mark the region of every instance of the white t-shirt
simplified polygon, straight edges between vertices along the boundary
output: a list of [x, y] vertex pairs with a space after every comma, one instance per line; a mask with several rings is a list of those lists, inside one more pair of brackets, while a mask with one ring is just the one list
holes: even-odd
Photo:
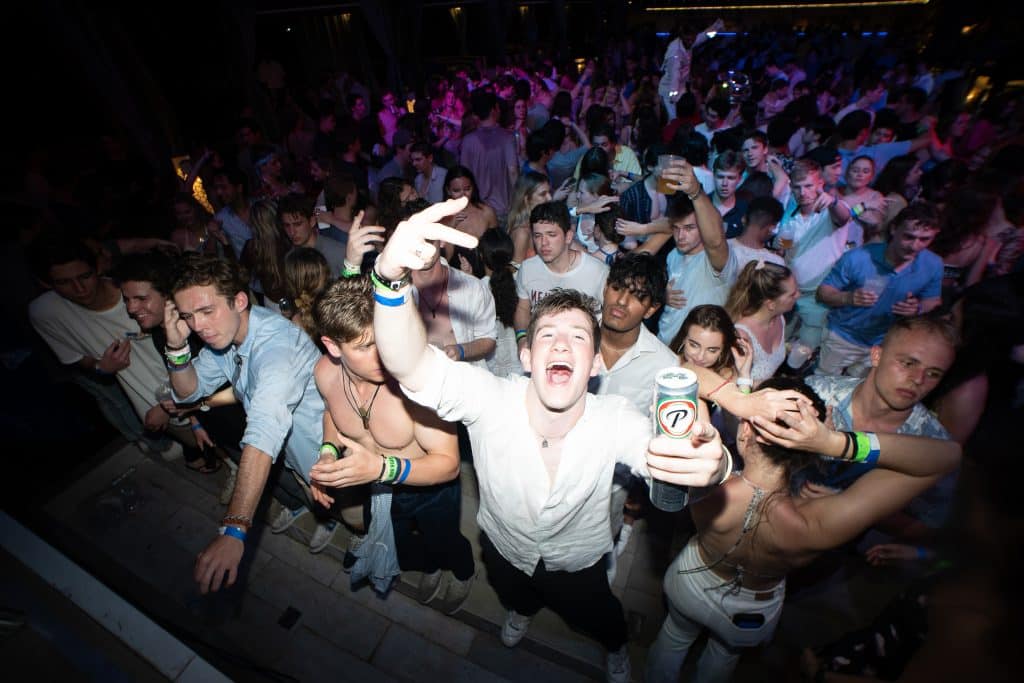
[[736, 254], [737, 265], [736, 274], [737, 277], [742, 270], [749, 262], [754, 261], [762, 260], [784, 266], [786, 261], [779, 255], [765, 248], [757, 249], [749, 247], [741, 243], [735, 238], [728, 240], [730, 251]]
[[[65, 299], [52, 290], [41, 295], [29, 304], [30, 323], [53, 351], [61, 363], [68, 365], [76, 363], [87, 356], [99, 359], [114, 340], [126, 338], [126, 333], [139, 334], [138, 324], [128, 316], [124, 303], [119, 299], [113, 307], [105, 311], [93, 311]], [[130, 365], [115, 375], [140, 419], [156, 403], [155, 392], [160, 385], [168, 382], [168, 372], [149, 337], [131, 341]]]
[[565, 273], [556, 273], [550, 270], [539, 256], [528, 258], [522, 264], [516, 274], [516, 288], [519, 299], [530, 299], [531, 307], [552, 290], [557, 288], [578, 290], [595, 298], [599, 304], [603, 302], [603, 291], [609, 267], [598, 260], [577, 252], [574, 258], [578, 261], [574, 267]]
[[530, 576], [542, 557], [548, 571], [578, 571], [595, 564], [612, 546], [609, 514], [612, 479], [616, 462], [624, 463], [637, 475], [649, 479], [645, 453], [651, 434], [651, 422], [623, 397], [586, 395], [584, 413], [562, 442], [562, 453], [554, 483], [550, 484], [534, 430], [530, 427], [526, 406], [527, 377], [499, 378], [482, 369], [453, 361], [434, 347], [433, 376], [427, 378], [420, 393], [402, 387], [408, 398], [437, 412], [442, 420], [464, 422], [469, 433], [480, 493], [478, 524], [506, 560]]
[[796, 277], [799, 289], [803, 294], [814, 293], [818, 286], [846, 250], [849, 231], [848, 226], [834, 226], [828, 208], [805, 217], [798, 210], [782, 220], [779, 227], [780, 234], [784, 227], [792, 226], [794, 230], [794, 248], [787, 251], [786, 261]]
[[731, 286], [737, 275], [737, 258], [731, 248], [726, 265], [720, 272], [716, 272], [711, 265], [705, 249], [688, 257], [675, 248], [667, 257], [668, 280], [675, 280], [671, 287], [682, 291], [687, 300], [686, 305], [682, 308], [676, 308], [666, 305], [659, 322], [658, 338], [665, 344], [670, 344], [691, 309], [699, 305], [709, 304], [724, 305]]

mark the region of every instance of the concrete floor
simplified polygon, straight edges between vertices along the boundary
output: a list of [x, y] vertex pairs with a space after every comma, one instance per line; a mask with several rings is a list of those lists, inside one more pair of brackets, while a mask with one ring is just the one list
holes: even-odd
[[[473, 544], [479, 572], [471, 596], [460, 613], [450, 617], [412, 598], [419, 576], [410, 571], [384, 600], [365, 586], [354, 590], [340, 564], [349, 536], [342, 526], [325, 553], [310, 555], [307, 545], [314, 521], [307, 515], [281, 536], [254, 529], [238, 584], [230, 591], [212, 598], [199, 596], [191, 577], [195, 555], [212, 539], [224, 511], [217, 498], [226, 472], [205, 476], [187, 470], [181, 462], [165, 463], [125, 445], [44, 505], [61, 545], [81, 563], [234, 680], [371, 681], [569, 681], [604, 680], [604, 652], [595, 642], [569, 629], [556, 615], [543, 610], [532, 623], [527, 638], [515, 649], [504, 648], [497, 636], [504, 615], [479, 560], [476, 485], [471, 465], [463, 468], [462, 532]], [[848, 570], [845, 581], [790, 597], [774, 646], [744, 657], [736, 678], [742, 681], [785, 680], [798, 646], [822, 644], [868, 621], [900, 585], [896, 574], [869, 569], [858, 558], [843, 558]], [[634, 680], [640, 680], [645, 653], [665, 616], [660, 586], [665, 568], [686, 539], [686, 514], [671, 518], [654, 516], [640, 521], [620, 562], [613, 590], [620, 597], [630, 625]], [[278, 623], [290, 609], [300, 613], [291, 626]], [[273, 516], [277, 504], [263, 506], [263, 514]]]

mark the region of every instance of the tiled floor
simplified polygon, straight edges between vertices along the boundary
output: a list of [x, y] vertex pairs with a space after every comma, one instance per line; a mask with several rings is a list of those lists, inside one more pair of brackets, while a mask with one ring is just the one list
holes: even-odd
[[[273, 670], [306, 681], [566, 681], [603, 680], [604, 652], [595, 642], [569, 629], [557, 616], [544, 610], [534, 619], [526, 640], [514, 650], [505, 649], [497, 637], [504, 615], [479, 560], [476, 487], [471, 466], [463, 466], [462, 528], [478, 559], [478, 577], [463, 610], [452, 618], [411, 598], [419, 577], [410, 571], [385, 600], [366, 587], [353, 591], [340, 563], [349, 538], [342, 526], [325, 553], [311, 555], [306, 545], [314, 521], [307, 515], [284, 534], [274, 535], [265, 529], [249, 547], [239, 585], [227, 595], [212, 599], [198, 596], [191, 575], [195, 554], [210, 541], [224, 510], [216, 499], [225, 473], [207, 476], [185, 470], [181, 462], [164, 464], [127, 445], [47, 504], [46, 512], [99, 556], [136, 576], [166, 603], [191, 616], [186, 629], [193, 627], [214, 652], [228, 652], [237, 671]], [[634, 679], [639, 681], [645, 654], [664, 617], [661, 582], [665, 567], [684, 542], [684, 520], [640, 520], [620, 563], [613, 589], [622, 601], [630, 626]], [[886, 591], [872, 590], [856, 595], [852, 613], [828, 614], [829, 627], [819, 627], [824, 609], [813, 592], [788, 607], [778, 635], [779, 648], [823, 642], [869, 616]], [[299, 613], [290, 628], [277, 623], [289, 609]], [[756, 663], [770, 660], [762, 654], [740, 669], [757, 670]], [[763, 670], [742, 679], [762, 680]]]

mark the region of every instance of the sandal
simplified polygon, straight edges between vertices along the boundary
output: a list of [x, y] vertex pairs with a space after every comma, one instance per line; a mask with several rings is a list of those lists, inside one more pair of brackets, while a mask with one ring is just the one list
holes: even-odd
[[206, 475], [213, 474], [219, 472], [222, 466], [222, 460], [217, 460], [214, 465], [208, 464], [204, 459], [200, 458], [192, 462], [186, 462], [185, 466], [191, 470]]

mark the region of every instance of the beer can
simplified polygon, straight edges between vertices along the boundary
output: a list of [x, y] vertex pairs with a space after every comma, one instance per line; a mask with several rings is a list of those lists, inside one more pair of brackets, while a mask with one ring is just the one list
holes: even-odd
[[[698, 409], [698, 383], [696, 375], [690, 370], [680, 367], [670, 367], [659, 371], [655, 377], [653, 423], [654, 434], [667, 436], [673, 438], [688, 438], [696, 421]], [[666, 512], [677, 512], [685, 506], [687, 499], [687, 487], [652, 479], [650, 490], [650, 498], [653, 505]]]

